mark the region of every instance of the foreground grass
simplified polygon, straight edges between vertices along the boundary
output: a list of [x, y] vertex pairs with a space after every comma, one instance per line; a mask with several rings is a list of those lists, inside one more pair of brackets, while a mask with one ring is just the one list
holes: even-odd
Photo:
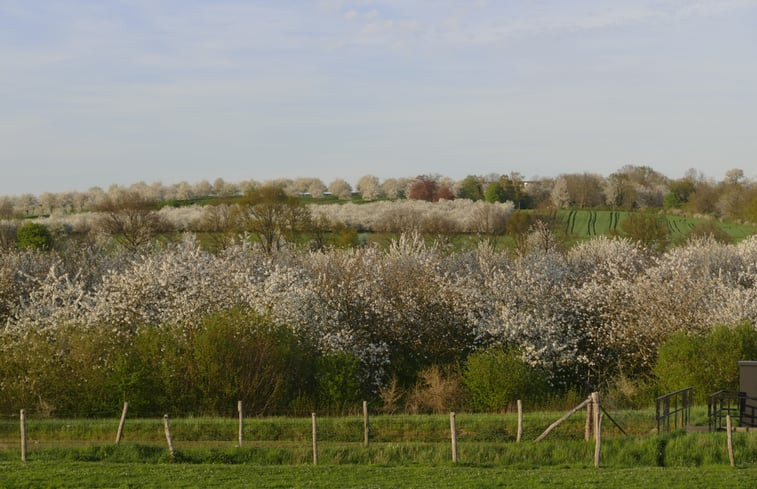
[[444, 466], [316, 466], [194, 465], [160, 464], [156, 465], [132, 464], [96, 464], [77, 462], [73, 463], [48, 463], [40, 464], [0, 463], [0, 485], [7, 489], [52, 487], [59, 488], [238, 488], [246, 487], [269, 488], [474, 488], [525, 488], [584, 487], [632, 489], [636, 488], [751, 487], [757, 479], [757, 468], [733, 469], [729, 467], [706, 467], [691, 469], [634, 468], [629, 469], [559, 468], [516, 470], [496, 467]]

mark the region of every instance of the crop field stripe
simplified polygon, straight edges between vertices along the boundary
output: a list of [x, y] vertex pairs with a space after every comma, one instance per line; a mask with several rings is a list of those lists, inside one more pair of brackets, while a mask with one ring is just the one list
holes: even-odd
[[568, 213], [566, 220], [565, 231], [567, 233], [571, 233], [572, 231], [572, 225], [571, 223], [576, 211], [571, 209]]
[[571, 235], [573, 232], [574, 234], [575, 228], [575, 224], [577, 215], [577, 211], [572, 211], [572, 220], [570, 230]]

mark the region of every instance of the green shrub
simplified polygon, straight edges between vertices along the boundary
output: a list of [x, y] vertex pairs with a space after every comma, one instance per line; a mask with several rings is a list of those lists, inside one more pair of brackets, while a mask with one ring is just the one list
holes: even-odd
[[654, 371], [659, 381], [659, 386], [664, 392], [668, 392], [691, 386], [694, 390], [695, 399], [699, 402], [704, 402], [709, 395], [719, 390], [737, 390], [739, 379], [738, 360], [757, 359], [757, 333], [753, 325], [746, 323], [734, 327], [724, 326], [715, 327], [707, 334], [703, 336], [690, 335], [685, 333], [676, 333], [661, 345]]
[[517, 350], [504, 350], [499, 348], [469, 355], [463, 374], [463, 382], [469, 392], [474, 409], [479, 411], [494, 412], [506, 409], [508, 405], [519, 399], [533, 401], [544, 396], [549, 388], [544, 372], [525, 363]]
[[620, 228], [624, 235], [637, 242], [649, 249], [658, 252], [663, 252], [667, 247], [670, 241], [670, 234], [668, 228], [667, 222], [665, 218], [651, 212], [635, 212], [629, 214], [620, 224]]
[[112, 388], [112, 377], [108, 362], [118, 354], [108, 336], [100, 332], [83, 329], [74, 324], [61, 324], [57, 328], [42, 330], [30, 329], [19, 334], [6, 333], [1, 336], [2, 352], [0, 358], [0, 412], [16, 411], [22, 407], [33, 413], [49, 416], [109, 415], [118, 411], [119, 392]]
[[53, 239], [51, 234], [47, 227], [41, 224], [32, 222], [27, 222], [17, 230], [16, 241], [17, 247], [22, 248], [32, 248], [42, 250], [48, 250], [52, 248], [53, 244]]
[[100, 416], [118, 414], [122, 401], [129, 401], [131, 415], [146, 416], [200, 414], [231, 415], [236, 411], [237, 401], [242, 399], [247, 413], [252, 415], [288, 412], [294, 404], [312, 406], [315, 393], [315, 348], [298, 339], [288, 328], [279, 326], [249, 310], [233, 310], [207, 316], [192, 328], [166, 325], [141, 327], [130, 333], [121, 335], [103, 334], [102, 328], [87, 329], [73, 323], [42, 331], [30, 330], [21, 334], [1, 333], [0, 341], [0, 412], [12, 412], [24, 407], [37, 414], [63, 416]]
[[299, 396], [312, 393], [315, 349], [300, 340], [287, 328], [272, 323], [269, 319], [249, 310], [236, 309], [207, 316], [195, 331], [179, 328], [173, 334], [176, 351], [166, 359], [170, 362], [164, 369], [167, 381], [173, 380], [180, 390], [174, 397], [183, 400], [184, 409], [192, 409], [195, 414], [233, 414], [238, 400], [242, 400], [248, 414], [270, 414], [284, 411], [293, 400]]
[[361, 388], [360, 377], [361, 367], [359, 357], [346, 353], [335, 353], [320, 356], [316, 363], [319, 408], [339, 412], [351, 405], [355, 405], [361, 401]]

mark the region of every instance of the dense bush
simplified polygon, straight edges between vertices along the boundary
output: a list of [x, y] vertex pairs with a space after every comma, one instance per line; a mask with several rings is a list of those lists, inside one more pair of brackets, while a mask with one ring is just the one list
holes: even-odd
[[688, 334], [684, 332], [676, 333], [661, 345], [655, 369], [660, 388], [668, 392], [691, 386], [694, 391], [695, 398], [700, 402], [704, 402], [709, 395], [719, 390], [738, 390], [739, 376], [738, 360], [757, 360], [757, 332], [752, 324], [742, 324], [736, 327], [720, 326], [703, 335]]
[[523, 360], [521, 354], [515, 350], [508, 350], [496, 348], [473, 354], [468, 357], [463, 374], [464, 384], [469, 393], [473, 409], [477, 411], [492, 412], [506, 410], [510, 404], [519, 399], [530, 401], [536, 401], [550, 390], [546, 375], [541, 369], [530, 366]]
[[355, 406], [364, 398], [361, 383], [361, 371], [360, 360], [357, 356], [345, 353], [333, 353], [320, 356], [316, 363], [319, 409], [337, 413]]
[[52, 235], [45, 225], [32, 222], [28, 222], [18, 228], [16, 236], [17, 246], [22, 249], [31, 248], [42, 250], [48, 250], [52, 248], [53, 244], [53, 240]]
[[249, 414], [289, 413], [296, 403], [306, 402], [312, 410], [316, 390], [314, 382], [317, 353], [314, 348], [293, 335], [291, 331], [249, 311], [234, 310], [206, 316], [195, 328], [185, 329], [167, 325], [160, 327], [141, 327], [127, 337], [108, 335], [96, 330], [64, 326], [44, 332], [29, 331], [15, 337], [6, 333], [3, 337], [3, 355], [0, 360], [0, 411], [11, 412], [23, 407], [37, 412], [62, 416], [112, 414], [124, 400], [130, 402], [130, 410], [138, 415], [159, 415], [165, 412], [188, 414], [232, 414], [238, 400], [242, 400]]
[[181, 386], [186, 386], [185, 392], [179, 392], [176, 396], [190, 397], [182, 405], [194, 406], [197, 413], [222, 413], [234, 410], [237, 400], [243, 400], [246, 412], [260, 414], [287, 411], [293, 402], [304, 396], [312, 398], [315, 393], [313, 387], [314, 364], [316, 353], [313, 347], [294, 336], [291, 331], [249, 311], [237, 309], [207, 316], [197, 330], [178, 328], [170, 332], [174, 345], [175, 363], [173, 375]]

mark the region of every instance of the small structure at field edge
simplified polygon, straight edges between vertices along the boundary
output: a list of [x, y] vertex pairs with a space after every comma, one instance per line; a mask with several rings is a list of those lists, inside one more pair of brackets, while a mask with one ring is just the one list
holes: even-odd
[[740, 397], [740, 426], [744, 426], [753, 427], [757, 426], [757, 361], [739, 361], [740, 378], [739, 391]]

